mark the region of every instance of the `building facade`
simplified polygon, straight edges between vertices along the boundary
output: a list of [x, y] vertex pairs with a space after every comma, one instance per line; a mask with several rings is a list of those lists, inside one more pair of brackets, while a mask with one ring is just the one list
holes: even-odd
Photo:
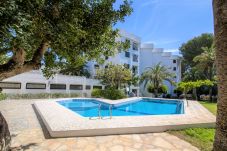
[[[140, 75], [139, 71], [140, 67], [140, 53], [141, 39], [137, 36], [122, 30], [120, 32], [121, 38], [120, 36], [117, 40], [124, 42], [127, 40], [130, 42], [130, 48], [129, 48], [126, 50], [116, 50], [117, 52], [115, 56], [106, 58], [105, 63], [103, 64], [99, 64], [95, 61], [92, 61], [88, 62], [87, 66], [89, 71], [90, 71], [92, 78], [95, 78], [96, 73], [97, 69], [103, 68], [107, 68], [109, 63], [123, 65], [127, 68], [130, 69], [133, 75], [138, 76]], [[139, 93], [139, 87], [138, 85], [136, 86], [131, 86], [129, 90], [129, 93], [132, 92], [136, 94], [138, 97]]]
[[[175, 55], [171, 52], [167, 52], [162, 48], [155, 48], [153, 44], [151, 43], [145, 43], [141, 45], [140, 58], [140, 71], [141, 75], [147, 68], [147, 67], [151, 67], [159, 63], [160, 63], [169, 69], [169, 71], [175, 75], [174, 79], [173, 80], [177, 83], [179, 83], [181, 80], [181, 58], [179, 55]], [[164, 81], [164, 83], [168, 88], [168, 93], [174, 95], [174, 92], [175, 86], [166, 81]], [[142, 95], [146, 95], [146, 90], [141, 90], [141, 92], [144, 94]]]
[[57, 74], [53, 77], [49, 79], [47, 79], [43, 76], [42, 71], [38, 70], [35, 70], [28, 72], [11, 77], [0, 82], [0, 87], [3, 89], [3, 93], [14, 94], [25, 94], [29, 93], [29, 94], [50, 93], [66, 93], [70, 94], [75, 93], [82, 97], [90, 97], [93, 89], [104, 89], [104, 86], [100, 84], [100, 81], [98, 80], [93, 79], [89, 79], [85, 77], [75, 76], [69, 76], [65, 75]]
[[[124, 65], [125, 67], [130, 69], [133, 75], [139, 76], [145, 71], [147, 67], [151, 67], [160, 62], [163, 65], [167, 67], [170, 71], [176, 75], [174, 79], [176, 83], [181, 82], [181, 57], [170, 52], [166, 52], [163, 48], [154, 48], [154, 44], [150, 43], [141, 44], [141, 38], [125, 31], [121, 30], [120, 33], [121, 37], [116, 38], [124, 43], [127, 39], [130, 43], [130, 48], [126, 50], [116, 50], [116, 55], [111, 57], [107, 57], [104, 64], [99, 64], [94, 61], [89, 61], [87, 64], [87, 68], [91, 75], [91, 79], [83, 77], [75, 76], [68, 76], [59, 74], [55, 75], [52, 79], [46, 79], [40, 71], [33, 71], [25, 73], [6, 79], [2, 82], [0, 82], [0, 87], [3, 88], [3, 93], [79, 93], [83, 96], [90, 96], [93, 88], [99, 88], [104, 89], [104, 86], [100, 84], [99, 80], [95, 80], [96, 73], [97, 69], [103, 68], [107, 68], [109, 63], [116, 64]], [[129, 93], [132, 92], [138, 96], [148, 96], [147, 90], [143, 88], [138, 85], [134, 85], [129, 87]], [[173, 95], [175, 87], [164, 80], [164, 84], [168, 86], [168, 93]]]

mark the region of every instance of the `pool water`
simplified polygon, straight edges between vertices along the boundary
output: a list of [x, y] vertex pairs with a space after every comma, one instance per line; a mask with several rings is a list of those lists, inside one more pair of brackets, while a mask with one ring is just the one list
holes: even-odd
[[[129, 102], [125, 102], [120, 104], [114, 105], [109, 104], [93, 99], [77, 99], [61, 101], [58, 101], [58, 103], [80, 115], [86, 117], [97, 117], [100, 113], [102, 117], [106, 116], [110, 116], [110, 107], [112, 110], [112, 116], [137, 116], [154, 115], [158, 115], [179, 114], [183, 114], [184, 112], [184, 105], [183, 101], [171, 100], [161, 100], [144, 98], [142, 99], [137, 99]], [[99, 113], [99, 109], [100, 107], [100, 111]]]

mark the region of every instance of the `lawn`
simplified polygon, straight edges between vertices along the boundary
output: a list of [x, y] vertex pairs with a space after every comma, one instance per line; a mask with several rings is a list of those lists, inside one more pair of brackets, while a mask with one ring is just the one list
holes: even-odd
[[[214, 139], [214, 135], [215, 129], [199, 128], [189, 128], [191, 129], [187, 129], [178, 131], [170, 131], [169, 133], [174, 135], [180, 138], [185, 140], [198, 148], [202, 151], [211, 151]], [[217, 103], [201, 102], [200, 103], [211, 112], [216, 115], [217, 107]]]

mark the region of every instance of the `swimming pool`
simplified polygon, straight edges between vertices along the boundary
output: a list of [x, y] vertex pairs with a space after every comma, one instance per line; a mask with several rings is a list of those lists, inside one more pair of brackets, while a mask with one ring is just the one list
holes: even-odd
[[116, 104], [110, 104], [94, 99], [77, 99], [58, 101], [58, 103], [67, 108], [80, 115], [84, 117], [96, 117], [100, 116], [103, 117], [112, 115], [113, 116], [139, 116], [154, 115], [158, 115], [179, 114], [183, 114], [184, 112], [184, 105], [183, 101], [171, 100], [160, 100], [154, 99], [143, 98], [139, 99], [136, 99], [132, 101]]

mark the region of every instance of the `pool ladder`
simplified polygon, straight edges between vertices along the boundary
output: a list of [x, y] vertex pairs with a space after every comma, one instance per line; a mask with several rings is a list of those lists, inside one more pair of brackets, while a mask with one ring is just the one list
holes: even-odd
[[[103, 117], [101, 115], [101, 104], [99, 104], [98, 109], [98, 114], [97, 112], [98, 116], [98, 119], [103, 119]], [[111, 120], [112, 118], [112, 105], [109, 105], [109, 114]], [[91, 117], [90, 118], [91, 120]]]

